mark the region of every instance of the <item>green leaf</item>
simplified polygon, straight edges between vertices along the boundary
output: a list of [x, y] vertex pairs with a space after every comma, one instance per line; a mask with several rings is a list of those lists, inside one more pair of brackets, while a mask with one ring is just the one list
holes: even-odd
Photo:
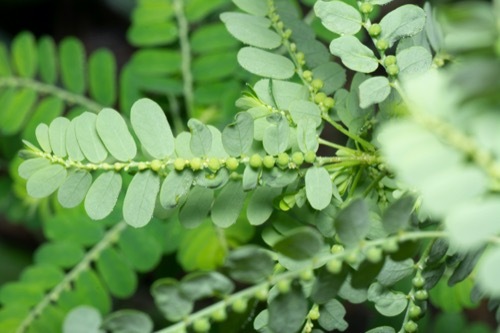
[[213, 198], [213, 190], [198, 186], [195, 186], [189, 193], [185, 203], [181, 208], [179, 214], [179, 219], [183, 226], [187, 228], [194, 228], [200, 225], [207, 216], [212, 204]]
[[191, 46], [192, 51], [196, 53], [211, 53], [219, 51], [223, 51], [233, 49], [239, 47], [239, 42], [232, 37], [227, 31], [223, 23], [215, 23], [213, 24], [206, 24], [200, 27], [195, 31], [193, 33], [190, 38]]
[[134, 103], [131, 110], [131, 122], [134, 130], [143, 146], [148, 153], [155, 158], [162, 159], [173, 154], [174, 150], [174, 138], [168, 121], [160, 106], [150, 99], [143, 98]]
[[326, 62], [312, 69], [314, 78], [321, 79], [324, 83], [321, 91], [328, 95], [343, 87], [346, 81], [346, 73], [344, 68], [340, 65], [334, 62]]
[[190, 146], [191, 152], [196, 156], [209, 156], [209, 153], [212, 148], [212, 134], [208, 127], [197, 119], [190, 119], [188, 122], [188, 126], [191, 131], [191, 135]]
[[256, 169], [250, 166], [251, 165], [246, 165], [243, 173], [243, 177], [242, 182], [243, 190], [246, 191], [254, 190], [258, 186], [260, 173], [260, 169]]
[[108, 151], [118, 160], [124, 162], [132, 160], [137, 155], [137, 148], [134, 139], [129, 131], [126, 123], [122, 116], [115, 110], [108, 108], [103, 108], [97, 117], [96, 124], [97, 132]]
[[367, 1], [375, 5], [384, 5], [389, 3], [393, 1], [394, 0], [369, 0]]
[[246, 245], [231, 251], [226, 259], [225, 267], [232, 278], [240, 282], [247, 283], [253, 283], [253, 284], [261, 282], [272, 275], [275, 263], [269, 253], [263, 249], [253, 245]]
[[163, 45], [168, 44], [176, 40], [178, 33], [177, 26], [172, 21], [168, 20], [169, 21], [150, 22], [139, 24], [133, 24], [127, 33], [127, 39], [133, 46], [140, 47], [145, 47]]
[[295, 67], [292, 61], [283, 56], [265, 51], [252, 47], [243, 47], [238, 53], [238, 61], [243, 68], [252, 73], [263, 77], [267, 77], [275, 79], [289, 79], [295, 74]]
[[182, 58], [180, 52], [167, 49], [141, 49], [134, 53], [131, 59], [131, 65], [135, 73], [151, 76], [157, 76], [176, 73], [180, 72], [181, 68], [181, 60]]
[[405, 259], [407, 260], [397, 262], [388, 257], [387, 257], [381, 270], [377, 277], [377, 281], [382, 285], [387, 287], [391, 287], [397, 282], [408, 276], [414, 272], [414, 263], [412, 259]]
[[241, 181], [238, 180], [234, 181], [229, 181], [215, 199], [211, 212], [211, 217], [215, 225], [222, 228], [227, 228], [235, 223], [243, 208], [244, 202], [247, 194], [243, 190]]
[[380, 314], [387, 317], [391, 317], [396, 316], [403, 312], [407, 308], [408, 302], [407, 295], [401, 292], [394, 292], [387, 289], [381, 285], [374, 282], [370, 287], [368, 291], [368, 299], [375, 303], [375, 307]]
[[238, 68], [238, 64], [236, 58], [236, 51], [230, 50], [225, 50], [220, 52], [201, 55], [195, 59], [192, 64], [192, 69], [193, 75], [197, 82], [201, 82], [214, 81], [220, 80], [234, 74]]
[[216, 272], [196, 272], [185, 276], [179, 286], [181, 293], [189, 299], [193, 301], [213, 296], [221, 296], [231, 294], [234, 289], [234, 285], [232, 281], [220, 273]]
[[121, 175], [116, 173], [113, 171], [110, 171], [103, 173], [98, 177], [91, 186], [85, 198], [84, 206], [86, 211], [90, 218], [97, 220], [103, 219], [111, 213], [116, 204], [122, 185], [122, 179]]
[[485, 292], [492, 297], [500, 297], [500, 287], [498, 283], [498, 277], [500, 273], [500, 248], [497, 246], [487, 253], [485, 255], [478, 267], [477, 272], [477, 281], [481, 289]]
[[89, 306], [84, 305], [76, 308], [69, 312], [64, 321], [62, 329], [63, 333], [100, 333], [100, 328], [102, 320], [101, 315], [98, 310], [94, 308]]
[[457, 207], [449, 213], [445, 219], [446, 230], [448, 230], [451, 244], [455, 244], [465, 251], [476, 249], [486, 242], [491, 236], [500, 232], [500, 224], [498, 223], [497, 214], [500, 208], [500, 201], [493, 197], [488, 199], [477, 201], [467, 202]]
[[2, 43], [0, 45], [0, 76], [11, 76], [10, 60], [6, 46]]
[[39, 71], [41, 79], [45, 82], [51, 84], [55, 83], [57, 79], [57, 53], [56, 46], [52, 37], [48, 36], [44, 36], [39, 39], [38, 44], [39, 66]]
[[153, 322], [150, 317], [146, 314], [142, 312], [135, 310], [120, 310], [111, 314], [105, 318], [103, 324], [102, 322], [101, 328], [116, 333], [151, 333], [153, 330]]
[[448, 286], [452, 286], [466, 279], [473, 271], [476, 267], [477, 263], [482, 256], [484, 251], [484, 247], [475, 250], [467, 253], [454, 270], [451, 276], [448, 281]]
[[321, 250], [323, 246], [323, 238], [318, 232], [311, 228], [307, 227], [302, 227], [295, 229], [288, 233], [272, 247], [278, 252], [290, 258], [297, 260], [303, 260], [311, 258]]
[[289, 292], [279, 294], [270, 301], [268, 306], [269, 316], [269, 320], [268, 324], [273, 333], [293, 333], [298, 332], [302, 327], [303, 323], [308, 311], [308, 303], [300, 287], [301, 286], [293, 286]]
[[100, 49], [91, 54], [89, 61], [89, 87], [91, 97], [98, 102], [106, 106], [112, 106], [116, 100], [116, 62], [112, 53], [106, 49]]
[[436, 14], [429, 2], [426, 2], [423, 7], [426, 14], [426, 21], [425, 30], [427, 38], [433, 50], [437, 53], [441, 51], [443, 46], [443, 42], [444, 38], [442, 28], [440, 24], [439, 25], [436, 18]]
[[185, 6], [185, 13], [186, 17], [189, 22], [196, 22], [204, 18], [224, 5], [229, 2], [226, 0], [214, 0], [210, 1], [200, 0], [192, 0], [187, 2]]
[[68, 176], [64, 182], [60, 187], [58, 191], [58, 200], [64, 208], [71, 208], [75, 207], [81, 203], [84, 199], [92, 183], [92, 177], [89, 172], [85, 171], [75, 170], [77, 171], [71, 171]]
[[12, 95], [8, 103], [3, 104], [3, 109], [0, 115], [0, 129], [3, 135], [11, 135], [20, 131], [23, 125], [30, 114], [34, 106], [37, 99], [37, 92], [30, 88], [24, 88], [12, 92]]
[[162, 245], [156, 241], [153, 233], [156, 232], [148, 225], [147, 227], [139, 229], [126, 228], [121, 234], [118, 241], [118, 246], [123, 253], [127, 260], [132, 265], [134, 269], [140, 272], [147, 272], [156, 266], [160, 260], [162, 255]]
[[47, 159], [43, 158], [32, 158], [34, 159], [29, 159], [22, 162], [19, 167], [18, 170], [19, 175], [24, 179], [27, 179], [37, 171], [42, 169], [50, 165], [50, 163]]
[[311, 297], [314, 302], [318, 304], [322, 304], [326, 303], [337, 296], [337, 294], [347, 277], [348, 273], [349, 273], [347, 269], [343, 269], [339, 274], [332, 274], [327, 270], [323, 267], [316, 276], [311, 293]]
[[309, 101], [301, 100], [295, 100], [290, 103], [289, 107], [289, 111], [293, 121], [297, 124], [301, 121], [308, 119], [312, 120], [317, 128], [322, 122], [321, 115], [321, 111], [318, 106], [318, 105]]
[[319, 146], [318, 136], [316, 130], [316, 124], [314, 120], [307, 118], [299, 121], [297, 125], [297, 130], [296, 134], [297, 138], [297, 143], [300, 149], [304, 154], [310, 151], [315, 152], [318, 150]]
[[426, 18], [425, 12], [418, 6], [409, 4], [401, 6], [393, 10], [383, 17], [380, 23], [382, 30], [381, 34], [379, 38], [389, 41], [389, 46], [391, 46], [398, 40], [404, 37], [413, 36], [424, 29]]
[[364, 45], [354, 36], [342, 36], [333, 40], [330, 45], [330, 51], [332, 54], [341, 58], [343, 64], [350, 69], [358, 72], [367, 73], [374, 72], [378, 67], [378, 61], [373, 52], [368, 47]]
[[193, 181], [193, 174], [191, 170], [184, 170], [183, 172], [171, 171], [165, 179], [162, 185], [160, 193], [160, 203], [165, 209], [169, 209], [175, 207], [179, 202], [188, 192], [192, 185]]
[[253, 193], [250, 199], [246, 210], [249, 223], [253, 225], [258, 225], [262, 224], [268, 220], [273, 212], [274, 211], [273, 200], [276, 197], [281, 193], [280, 189], [269, 187], [263, 186], [259, 186]]
[[432, 56], [430, 52], [425, 48], [420, 46], [412, 46], [397, 53], [396, 57], [397, 59], [397, 64], [399, 68], [399, 77], [403, 78], [408, 77], [412, 75], [423, 73], [430, 69], [432, 64]]
[[51, 216], [45, 219], [43, 225], [45, 238], [56, 241], [62, 240], [86, 247], [94, 245], [100, 241], [104, 235], [105, 231], [105, 226], [102, 224], [96, 223], [83, 214], [83, 209], [79, 208], [80, 209], [67, 210]]
[[314, 10], [318, 18], [320, 18], [321, 22], [327, 29], [340, 35], [352, 35], [358, 32], [362, 26], [362, 18], [360, 12], [352, 6], [340, 1], [317, 1], [314, 6]]
[[126, 298], [131, 296], [137, 287], [137, 276], [123, 256], [113, 248], [109, 247], [102, 251], [96, 262], [96, 267], [104, 282], [112, 295], [118, 298]]
[[237, 6], [242, 10], [251, 14], [258, 16], [265, 16], [268, 12], [268, 6], [266, 1], [264, 0], [254, 0], [250, 2], [245, 0], [233, 0], [233, 3]]
[[269, 155], [273, 155], [275, 156], [284, 151], [288, 148], [290, 132], [290, 128], [287, 120], [280, 114], [271, 114], [267, 119], [271, 124], [271, 126], [267, 127], [264, 133], [263, 141], [263, 145], [265, 150]]
[[305, 177], [305, 183], [306, 195], [309, 202], [314, 209], [318, 210], [322, 210], [330, 204], [333, 193], [333, 189], [332, 184], [329, 173], [325, 168], [321, 167], [312, 167], [307, 170]]
[[178, 322], [190, 314], [193, 309], [193, 303], [180, 292], [177, 281], [173, 279], [166, 278], [155, 281], [151, 288], [151, 292], [157, 306], [168, 320], [174, 322]]
[[365, 108], [370, 106], [376, 104], [383, 102], [389, 95], [391, 91], [391, 88], [389, 84], [389, 80], [385, 77], [379, 76], [375, 76], [377, 77], [372, 77], [363, 82], [359, 87], [359, 93], [360, 107]]
[[252, 116], [247, 112], [240, 112], [235, 117], [235, 121], [225, 127], [222, 133], [222, 141], [224, 148], [229, 155], [234, 156], [240, 156], [243, 154], [247, 154], [251, 147], [253, 141], [254, 131], [254, 122]]
[[108, 154], [106, 148], [99, 137], [96, 127], [97, 115], [89, 112], [85, 112], [76, 118], [75, 119], [75, 129], [76, 137], [79, 146], [86, 159], [93, 163], [101, 163], [107, 158]]
[[131, 226], [137, 228], [145, 226], [152, 218], [155, 207], [156, 200], [160, 187], [160, 180], [157, 174], [150, 170], [146, 170], [135, 175], [128, 187], [125, 197], [123, 207], [123, 216], [125, 221]]
[[29, 195], [35, 198], [42, 198], [46, 197], [50, 195], [54, 192], [62, 185], [66, 178], [67, 174], [67, 171], [62, 165], [54, 164], [43, 168], [37, 171], [31, 175], [28, 179], [26, 187]]
[[77, 38], [69, 37], [63, 40], [60, 45], [59, 52], [61, 75], [63, 85], [70, 91], [77, 94], [83, 95], [86, 87], [85, 76], [85, 51], [81, 42]]
[[382, 221], [385, 231], [390, 234], [394, 233], [400, 230], [405, 230], [409, 223], [410, 217], [414, 207], [415, 203], [415, 199], [410, 196], [404, 196], [390, 205], [384, 212], [382, 219]]
[[341, 240], [346, 246], [350, 247], [354, 246], [364, 239], [368, 233], [370, 228], [370, 220], [368, 207], [362, 199], [356, 199], [349, 204], [346, 208], [342, 209], [335, 220], [335, 227]]
[[60, 269], [54, 265], [46, 264], [37, 264], [29, 267], [24, 270], [20, 278], [21, 282], [24, 282], [37, 284], [41, 287], [48, 290], [56, 286], [64, 277], [64, 272]]
[[344, 319], [346, 312], [345, 308], [339, 301], [335, 299], [331, 299], [330, 301], [324, 304], [319, 308], [320, 314], [318, 321], [321, 327], [327, 330], [332, 331], [336, 330], [341, 331], [345, 331], [348, 327], [348, 323]]
[[271, 22], [268, 18], [234, 12], [221, 13], [220, 17], [221, 21], [225, 24], [228, 31], [234, 37], [245, 44], [266, 49], [274, 49], [280, 46], [282, 42], [282, 38], [275, 32], [269, 29]]
[[62, 114], [64, 110], [64, 103], [60, 98], [52, 96], [48, 96], [40, 100], [37, 104], [32, 114], [28, 118], [27, 122], [23, 125], [22, 136], [26, 141], [35, 142], [36, 138], [36, 127], [41, 123], [49, 123], [49, 122]]
[[434, 241], [429, 252], [428, 258], [427, 261], [427, 265], [432, 265], [439, 262], [447, 253], [449, 248], [449, 244], [448, 240], [440, 238]]
[[74, 161], [80, 162], [85, 158], [78, 142], [76, 131], [77, 117], [70, 122], [67, 128], [66, 133], [66, 147], [69, 158]]
[[13, 40], [12, 45], [12, 56], [13, 66], [15, 70], [19, 75], [23, 77], [27, 77], [31, 78], [35, 76], [37, 69], [38, 63], [38, 59], [36, 43], [34, 36], [29, 32], [22, 32]]
[[83, 249], [79, 245], [72, 243], [64, 241], [59, 241], [55, 242], [49, 242], [45, 243], [35, 251], [34, 260], [37, 264], [46, 264], [55, 265], [62, 268], [72, 268], [79, 262], [83, 259], [84, 255]]
[[60, 157], [66, 157], [67, 153], [66, 146], [66, 132], [70, 122], [71, 121], [64, 117], [57, 117], [50, 123], [49, 128], [49, 133], [50, 145], [54, 154]]
[[[382, 326], [375, 328], [371, 329], [365, 333], [396, 333], [395, 329], [393, 327], [387, 326]], [[391, 1], [393, 0], [389, 0]]]

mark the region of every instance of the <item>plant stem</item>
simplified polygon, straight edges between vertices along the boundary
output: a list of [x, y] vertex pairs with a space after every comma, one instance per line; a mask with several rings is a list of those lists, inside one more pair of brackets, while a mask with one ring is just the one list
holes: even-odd
[[70, 289], [72, 284], [84, 270], [89, 269], [91, 263], [97, 259], [101, 252], [115, 242], [118, 236], [127, 226], [126, 222], [122, 221], [110, 228], [98, 244], [96, 244], [85, 256], [78, 265], [73, 268], [65, 277], [62, 281], [58, 284], [32, 309], [16, 331], [18, 333], [22, 333], [26, 331], [34, 320], [44, 311], [46, 307], [57, 300], [64, 291]]
[[33, 79], [28, 78], [10, 77], [6, 77], [0, 78], [0, 87], [23, 88], [28, 88], [42, 94], [52, 95], [58, 97], [68, 104], [74, 104], [79, 105], [91, 112], [98, 113], [105, 107], [84, 96], [70, 92], [57, 86], [37, 81]]
[[186, 107], [187, 118], [193, 117], [194, 105], [193, 83], [193, 79], [191, 71], [191, 49], [189, 39], [189, 26], [184, 13], [184, 0], [174, 0], [173, 5], [178, 25], [180, 50], [182, 58], [181, 67], [183, 79], [183, 90]]
[[330, 124], [336, 129], [351, 139], [357, 142], [361, 145], [366, 149], [370, 151], [374, 151], [376, 150], [374, 146], [374, 145], [367, 141], [357, 135], [350, 132], [341, 125], [332, 119], [328, 114], [324, 113], [323, 112], [322, 117], [322, 118]]

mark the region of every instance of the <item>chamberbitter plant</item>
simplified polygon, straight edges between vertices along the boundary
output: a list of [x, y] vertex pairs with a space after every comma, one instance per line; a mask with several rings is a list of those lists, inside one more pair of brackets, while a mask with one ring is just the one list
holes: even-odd
[[[312, 11], [304, 16], [294, 0], [233, 0], [236, 8], [226, 1], [171, 1], [139, 1], [128, 37], [139, 49], [120, 74], [120, 113], [114, 109], [114, 63], [110, 54], [99, 50], [89, 60], [90, 98], [85, 97], [84, 57], [76, 39], [60, 43], [60, 65], [55, 59], [56, 47], [47, 37], [37, 42], [27, 33], [15, 39], [10, 58], [5, 51], [0, 52], [2, 113], [10, 120], [10, 135], [23, 129], [23, 122], [35, 124], [26, 133], [18, 171], [32, 203], [43, 203], [43, 229], [48, 240], [35, 254], [35, 264], [24, 271], [19, 281], [1, 287], [0, 329], [7, 332], [153, 332], [153, 323], [148, 314], [132, 309], [111, 313], [111, 297], [128, 298], [137, 289], [137, 272], [151, 271], [165, 253], [174, 252], [188, 274], [180, 279], [165, 277], [152, 284], [151, 295], [169, 324], [155, 332], [243, 331], [248, 323], [228, 320], [241, 315], [252, 319], [255, 332], [322, 332], [347, 330], [345, 302], [371, 304], [383, 318], [367, 332], [411, 332], [438, 329], [423, 319], [430, 302], [439, 308], [455, 311], [474, 306], [482, 298], [487, 298], [498, 319], [499, 230], [496, 214], [499, 210], [498, 115], [499, 2], [484, 3], [469, 12], [469, 26], [481, 21], [480, 42], [466, 47], [456, 41], [460, 31], [447, 21], [443, 31], [429, 3], [423, 8], [410, 4], [388, 8], [379, 20], [374, 11], [392, 0], [342, 1], [303, 1]], [[227, 101], [245, 80], [251, 82], [235, 104], [240, 110], [223, 130], [205, 123], [217, 121], [212, 115], [232, 111]], [[39, 93], [51, 101], [30, 115]], [[65, 104], [75, 104], [87, 109], [62, 114]], [[343, 134], [345, 141], [327, 139], [331, 130]], [[237, 63], [253, 76], [239, 73]], [[61, 67], [60, 87], [56, 70]]]

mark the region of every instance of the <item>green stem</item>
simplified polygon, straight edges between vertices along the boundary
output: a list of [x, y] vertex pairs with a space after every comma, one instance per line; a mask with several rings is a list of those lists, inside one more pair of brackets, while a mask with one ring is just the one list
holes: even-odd
[[109, 229], [100, 242], [95, 245], [85, 256], [80, 262], [80, 263], [71, 270], [60, 283], [55, 286], [30, 312], [18, 328], [16, 332], [19, 333], [25, 333], [29, 327], [36, 318], [41, 315], [46, 308], [58, 299], [63, 292], [70, 289], [72, 284], [78, 277], [81, 273], [89, 268], [92, 262], [98, 258], [101, 252], [107, 248], [115, 242], [118, 236], [127, 226], [126, 222], [122, 221]]
[[58, 97], [68, 104], [80, 105], [87, 110], [96, 113], [98, 113], [105, 107], [84, 96], [70, 92], [54, 85], [43, 83], [33, 79], [16, 77], [4, 77], [0, 79], [0, 87], [23, 88], [28, 88], [42, 94], [52, 95]]
[[353, 154], [357, 153], [357, 150], [352, 149], [326, 140], [321, 138], [318, 138], [318, 140], [319, 144], [330, 147], [336, 149], [346, 151], [348, 151]]
[[179, 40], [182, 58], [181, 67], [183, 79], [183, 90], [186, 107], [187, 118], [193, 117], [194, 109], [193, 77], [191, 71], [191, 49], [189, 39], [189, 26], [184, 13], [184, 0], [174, 0], [173, 5], [178, 25], [179, 36]]
[[322, 117], [322, 118], [330, 124], [337, 130], [356, 142], [357, 142], [361, 145], [366, 149], [370, 151], [374, 151], [376, 150], [374, 145], [362, 138], [357, 135], [350, 132], [341, 125], [332, 119], [328, 114], [324, 113], [323, 112]]

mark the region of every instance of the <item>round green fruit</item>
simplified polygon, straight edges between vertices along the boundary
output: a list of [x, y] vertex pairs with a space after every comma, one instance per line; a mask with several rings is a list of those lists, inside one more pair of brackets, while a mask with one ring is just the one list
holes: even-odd
[[151, 169], [156, 172], [160, 170], [162, 166], [162, 164], [160, 160], [153, 160], [151, 163]]
[[196, 320], [195, 320], [193, 324], [193, 330], [196, 332], [200, 333], [207, 332], [210, 330], [210, 325], [211, 327], [209, 320], [205, 318], [200, 318]]
[[305, 80], [309, 82], [312, 81], [313, 75], [313, 73], [311, 71], [307, 70], [305, 70], [302, 75]]
[[214, 172], [219, 170], [221, 165], [220, 162], [221, 161], [217, 158], [210, 158], [208, 161], [208, 166], [210, 170], [214, 171]]
[[319, 104], [324, 102], [325, 98], [327, 97], [325, 93], [323, 92], [318, 92], [314, 97], [314, 99], [315, 103]]
[[330, 109], [334, 107], [335, 105], [335, 101], [332, 97], [328, 97], [323, 101], [323, 105], [328, 109]]
[[237, 313], [243, 313], [247, 310], [247, 306], [248, 306], [247, 300], [240, 298], [239, 298], [232, 303], [232, 310]]
[[397, 64], [394, 64], [387, 66], [386, 70], [387, 74], [391, 75], [392, 76], [396, 76], [399, 72], [399, 68]]
[[312, 269], [305, 269], [307, 270], [303, 270], [300, 274], [300, 279], [304, 281], [309, 281], [313, 279], [314, 278], [314, 274]]
[[314, 79], [311, 83], [312, 88], [317, 91], [323, 88], [324, 84], [324, 82], [320, 79]]
[[381, 51], [385, 51], [389, 47], [389, 43], [387, 41], [383, 39], [379, 39], [376, 43], [376, 45], [377, 49]]
[[237, 159], [233, 157], [229, 157], [225, 162], [226, 167], [230, 170], [233, 171], [237, 169], [239, 165], [239, 163]]
[[253, 154], [250, 158], [249, 163], [252, 168], [260, 168], [262, 165], [262, 157], [258, 154]]
[[305, 162], [309, 163], [313, 163], [316, 159], [316, 155], [314, 151], [307, 151], [304, 157]]
[[412, 280], [412, 283], [415, 288], [422, 288], [425, 284], [425, 278], [420, 275], [416, 275]]
[[290, 291], [291, 287], [291, 281], [287, 279], [283, 279], [283, 280], [278, 281], [277, 286], [278, 291], [283, 294], [287, 293]]
[[421, 290], [417, 290], [415, 293], [415, 299], [419, 300], [420, 301], [424, 301], [428, 299], [428, 294], [427, 290], [423, 289]]
[[308, 316], [310, 320], [314, 320], [315, 321], [319, 319], [320, 315], [320, 314], [319, 310], [317, 306], [315, 306], [309, 311]]
[[404, 328], [405, 332], [412, 333], [417, 332], [418, 328], [418, 325], [413, 321], [411, 320], [406, 323], [405, 322]]
[[202, 166], [202, 162], [200, 158], [194, 157], [196, 158], [191, 159], [189, 163], [192, 170], [195, 171], [200, 170]]
[[289, 160], [289, 155], [286, 153], [280, 153], [279, 155], [278, 153], [277, 161], [276, 161], [279, 166], [284, 168], [288, 166]]
[[186, 164], [186, 161], [182, 158], [176, 158], [174, 161], [174, 168], [178, 171], [182, 171], [184, 168]]
[[416, 305], [412, 305], [409, 310], [409, 315], [411, 319], [419, 319], [422, 314], [422, 308]]
[[398, 251], [399, 247], [399, 245], [396, 239], [392, 238], [387, 240], [382, 244], [382, 249], [387, 253], [394, 253]]
[[267, 287], [261, 287], [255, 294], [255, 298], [261, 301], [266, 301], [269, 293], [269, 291]]
[[226, 307], [222, 307], [213, 312], [211, 316], [213, 320], [217, 322], [221, 322], [227, 319], [227, 312], [225, 308]]
[[373, 10], [373, 5], [370, 3], [364, 2], [366, 3], [362, 3], [360, 7], [360, 11], [364, 14], [368, 14], [372, 12]]
[[267, 155], [263, 158], [263, 163], [264, 167], [268, 168], [269, 169], [273, 168], [275, 164], [275, 158], [273, 156]]
[[369, 28], [368, 30], [369, 34], [371, 37], [375, 37], [379, 36], [382, 30], [381, 26], [378, 24], [372, 24]]
[[397, 59], [394, 55], [391, 55], [387, 56], [384, 60], [384, 64], [385, 66], [389, 66], [395, 64], [396, 64], [397, 60]]
[[304, 160], [304, 154], [302, 152], [298, 151], [292, 154], [292, 161], [295, 165], [299, 166], [303, 164]]
[[326, 265], [326, 269], [329, 270], [327, 271], [333, 274], [337, 274], [341, 272], [343, 263], [342, 262], [341, 260], [337, 259], [332, 259], [328, 261]]
[[372, 247], [367, 250], [366, 255], [367, 260], [372, 263], [377, 263], [381, 261], [382, 259], [382, 251], [380, 248], [376, 247]]

